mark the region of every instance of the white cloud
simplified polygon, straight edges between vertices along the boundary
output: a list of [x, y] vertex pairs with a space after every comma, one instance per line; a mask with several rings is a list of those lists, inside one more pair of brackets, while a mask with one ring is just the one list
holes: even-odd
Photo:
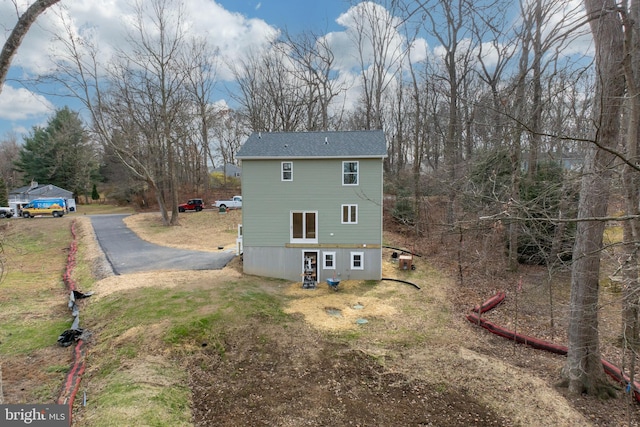
[[[49, 73], [54, 69], [54, 59], [60, 59], [64, 52], [62, 44], [55, 39], [66, 35], [68, 26], [73, 34], [88, 37], [99, 48], [101, 61], [108, 64], [115, 50], [128, 48], [127, 37], [133, 29], [135, 14], [131, 0], [81, 0], [68, 2], [63, 1], [51, 7], [40, 16], [28, 32], [12, 62], [11, 73], [14, 80], [33, 78]], [[211, 47], [217, 50], [221, 58], [217, 75], [219, 80], [230, 80], [233, 76], [225, 65], [236, 63], [250, 50], [259, 50], [279, 33], [276, 28], [259, 19], [249, 19], [241, 14], [228, 11], [213, 0], [183, 0], [185, 23], [187, 34], [207, 39]], [[15, 89], [7, 85], [0, 97], [0, 118], [15, 121], [24, 121], [10, 123], [14, 127], [24, 125], [29, 129], [40, 118], [50, 115], [53, 110], [52, 102], [25, 89]], [[32, 0], [18, 0], [17, 11], [11, 1], [0, 1], [0, 42], [4, 43], [20, 14], [26, 10]], [[6, 122], [0, 124], [0, 133], [10, 124]], [[149, 2], [142, 0], [142, 4], [147, 6]]]
[[409, 55], [411, 63], [415, 63], [426, 60], [430, 55], [430, 48], [426, 40], [422, 38], [418, 38], [414, 40], [410, 47]]
[[248, 19], [241, 14], [226, 10], [220, 5], [210, 0], [190, 0], [185, 2], [186, 13], [189, 18], [190, 31], [198, 35], [206, 37], [209, 42], [220, 50], [220, 55], [227, 61], [235, 62], [242, 57], [243, 53], [249, 50], [261, 48], [279, 33], [276, 29], [260, 19]]
[[327, 33], [325, 39], [331, 47], [332, 52], [336, 55], [336, 64], [343, 71], [352, 70], [362, 66], [360, 58], [363, 58], [366, 67], [373, 57], [373, 49], [372, 36], [376, 34], [375, 38], [379, 41], [382, 33], [385, 39], [383, 43], [387, 45], [389, 54], [387, 59], [397, 60], [406, 45], [406, 40], [396, 29], [399, 24], [399, 19], [392, 16], [386, 8], [373, 2], [366, 1], [353, 6], [336, 19], [336, 23], [344, 27], [344, 31]]
[[5, 84], [0, 95], [0, 119], [15, 121], [19, 120], [43, 118], [50, 115], [55, 109], [54, 105], [48, 100], [44, 96], [36, 94], [24, 88], [15, 88]]
[[10, 132], [16, 135], [27, 135], [30, 131], [31, 130], [23, 126], [14, 126], [11, 130]]
[[[94, 0], [86, 1], [60, 2], [40, 16], [25, 38], [12, 65], [21, 67], [25, 73], [32, 75], [44, 74], [52, 70], [53, 65], [51, 59], [62, 54], [62, 46], [56, 43], [54, 38], [65, 34], [65, 22], [70, 23], [75, 34], [91, 34], [95, 43], [101, 48], [101, 58], [106, 61], [116, 48], [125, 49], [127, 36], [133, 29], [135, 18], [132, 3], [128, 0]], [[238, 13], [230, 12], [214, 1], [208, 0], [189, 0], [184, 2], [185, 19], [184, 23], [190, 35], [205, 37], [212, 46], [218, 49], [225, 62], [234, 62], [241, 58], [242, 53], [252, 48], [259, 48], [278, 34], [277, 30], [260, 19], [249, 19]], [[0, 4], [0, 26], [10, 30], [16, 22], [17, 17], [9, 2], [3, 0]], [[224, 70], [220, 70], [219, 78], [229, 78], [230, 74]], [[0, 35], [0, 41], [4, 42], [9, 30]], [[28, 3], [23, 1], [21, 13]]]

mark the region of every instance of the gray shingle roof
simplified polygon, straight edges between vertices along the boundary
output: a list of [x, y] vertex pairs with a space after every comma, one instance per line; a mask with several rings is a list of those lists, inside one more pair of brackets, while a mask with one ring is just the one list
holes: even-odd
[[334, 131], [312, 132], [285, 132], [253, 133], [243, 145], [236, 155], [238, 159], [291, 158], [383, 158], [387, 156], [387, 148], [383, 131], [379, 130], [371, 131]]
[[29, 185], [18, 188], [10, 191], [9, 195], [14, 196], [20, 196], [33, 198], [36, 197], [55, 197], [70, 198], [74, 195], [72, 192], [51, 184], [43, 184], [39, 185]]

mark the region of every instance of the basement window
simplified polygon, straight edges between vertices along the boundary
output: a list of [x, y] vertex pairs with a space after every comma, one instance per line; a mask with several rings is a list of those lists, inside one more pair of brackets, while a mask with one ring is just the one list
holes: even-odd
[[351, 269], [354, 270], [364, 270], [364, 252], [351, 252]]

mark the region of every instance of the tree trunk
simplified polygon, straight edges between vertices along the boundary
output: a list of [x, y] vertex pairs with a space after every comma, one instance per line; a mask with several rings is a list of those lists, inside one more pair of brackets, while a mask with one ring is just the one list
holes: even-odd
[[[514, 141], [510, 151], [510, 155], [512, 164], [511, 177], [511, 190], [510, 197], [514, 202], [520, 202], [520, 151], [521, 147], [519, 134]], [[508, 249], [508, 269], [513, 272], [518, 271], [519, 266], [518, 255], [518, 241], [520, 233], [519, 232], [521, 224], [517, 221], [509, 221], [508, 236], [509, 240]]]
[[[567, 361], [563, 373], [568, 381], [569, 391], [578, 394], [582, 393], [597, 394], [606, 382], [601, 362], [598, 334], [598, 306], [600, 259], [600, 252], [602, 248], [604, 221], [584, 221], [577, 224], [577, 234], [573, 252], [573, 260], [571, 284], [570, 312], [568, 336], [569, 346]], [[610, 180], [605, 159], [610, 160], [611, 156], [603, 151], [592, 149], [588, 161], [593, 164], [591, 169], [586, 170], [583, 178], [577, 218], [600, 217], [605, 216], [608, 203]]]
[[[626, 154], [627, 160], [634, 165], [639, 165], [638, 157], [640, 128], [640, 76], [637, 71], [640, 61], [640, 7], [639, 1], [635, 0], [631, 4], [628, 17], [622, 20], [625, 26], [625, 44], [626, 48], [624, 64], [625, 76], [627, 84], [628, 110], [627, 116]], [[625, 259], [623, 267], [623, 285], [622, 337], [625, 343], [631, 347], [630, 360], [634, 357], [640, 343], [640, 339], [637, 332], [638, 328], [640, 301], [640, 284], [638, 278], [639, 269], [638, 246], [640, 239], [640, 221], [632, 219], [623, 223], [625, 250]], [[623, 168], [623, 178], [626, 200], [626, 214], [635, 215], [639, 214], [640, 197], [638, 193], [640, 177], [637, 169], [626, 163]]]
[[[531, 41], [533, 46], [533, 50], [534, 56], [532, 66], [533, 78], [532, 115], [530, 123], [530, 131], [531, 133], [530, 140], [528, 166], [527, 174], [530, 180], [534, 178], [538, 168], [538, 156], [541, 144], [542, 102], [542, 74], [541, 67], [542, 57], [545, 53], [542, 46], [542, 35], [544, 24], [542, 10], [542, 0], [535, 0], [534, 19], [535, 30]], [[518, 98], [523, 100], [526, 98]]]
[[623, 297], [622, 324], [622, 339], [627, 344], [623, 347], [631, 346], [631, 358], [640, 344], [640, 338], [637, 333], [640, 311], [638, 271], [638, 256], [636, 244], [637, 240], [637, 232], [634, 232], [631, 222], [636, 222], [636, 220], [630, 220], [625, 223], [623, 227], [624, 233], [624, 242], [632, 242], [625, 244], [625, 259], [623, 267], [623, 289], [622, 293]]
[[172, 205], [171, 208], [171, 217], [169, 223], [170, 225], [174, 226], [179, 224], [178, 207], [178, 196], [177, 185], [176, 170], [174, 156], [174, 145], [171, 141], [167, 143], [168, 155], [168, 168], [169, 190], [170, 194], [169, 198]]
[[166, 205], [165, 200], [160, 189], [156, 189], [156, 199], [159, 206], [159, 208], [161, 215], [162, 221], [165, 226], [171, 225], [170, 222], [167, 209], [166, 210]]
[[[616, 147], [619, 137], [621, 104], [624, 93], [624, 79], [622, 67], [623, 49], [622, 26], [616, 11], [617, 6], [614, 0], [584, 0], [594, 40], [597, 77], [596, 102], [594, 121], [596, 126], [595, 142], [598, 147], [591, 147], [586, 159], [578, 210], [578, 219], [601, 217], [606, 215], [610, 190], [611, 170], [613, 166], [613, 155], [599, 147], [610, 149]], [[600, 394], [604, 391], [609, 392], [601, 362], [598, 334], [598, 305], [600, 258], [605, 223], [601, 221], [582, 221], [577, 223], [577, 234], [573, 252], [569, 328], [568, 332], [569, 348], [563, 375], [571, 393]]]

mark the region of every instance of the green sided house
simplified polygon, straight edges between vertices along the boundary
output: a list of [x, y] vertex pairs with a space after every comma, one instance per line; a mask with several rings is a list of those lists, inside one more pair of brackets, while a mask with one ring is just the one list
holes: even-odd
[[333, 132], [281, 132], [252, 134], [237, 153], [237, 158], [242, 161], [242, 190], [243, 200], [241, 229], [244, 273], [314, 283], [331, 278], [343, 280], [379, 280], [382, 276], [382, 257], [383, 161], [387, 154], [386, 140], [382, 131], [337, 131]]

